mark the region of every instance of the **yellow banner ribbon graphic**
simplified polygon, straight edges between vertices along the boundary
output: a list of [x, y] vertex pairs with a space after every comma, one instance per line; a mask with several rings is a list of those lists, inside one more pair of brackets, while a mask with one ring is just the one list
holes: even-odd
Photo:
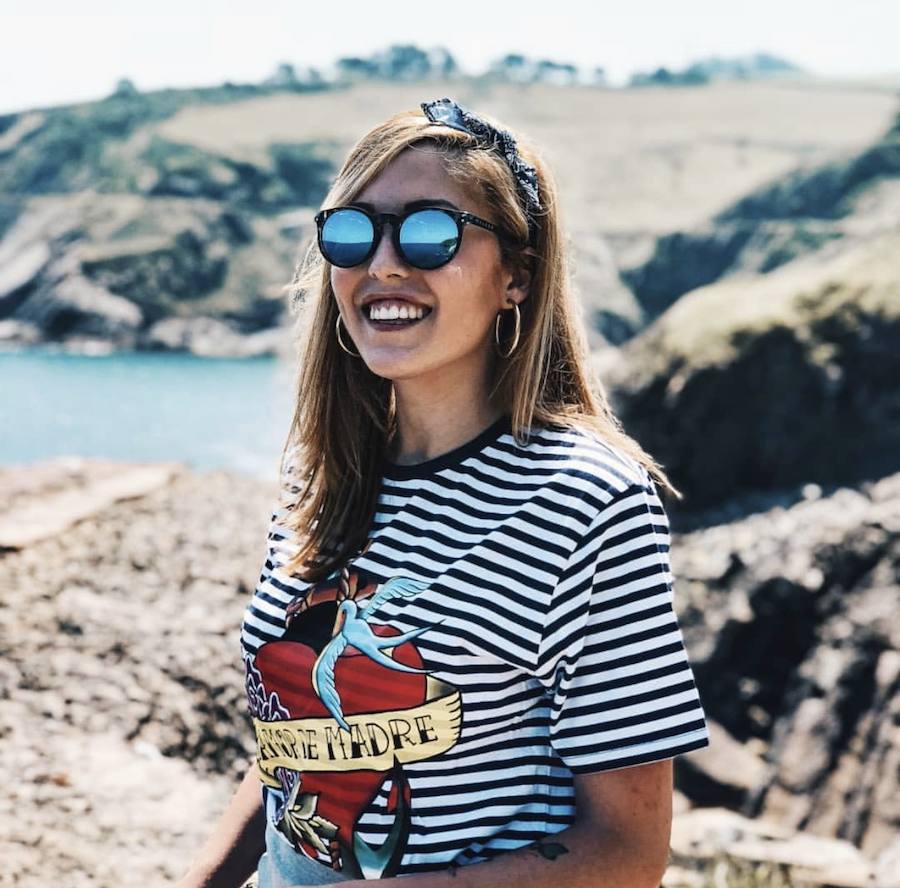
[[455, 687], [428, 676], [425, 702], [413, 708], [376, 713], [344, 715], [351, 731], [343, 730], [331, 716], [273, 721], [253, 719], [257, 741], [257, 759], [262, 781], [279, 789], [280, 784], [273, 771], [278, 766], [301, 772], [341, 772], [361, 770], [388, 771], [396, 759], [401, 763], [429, 759], [446, 751], [457, 742], [461, 723], [461, 704], [459, 691]]

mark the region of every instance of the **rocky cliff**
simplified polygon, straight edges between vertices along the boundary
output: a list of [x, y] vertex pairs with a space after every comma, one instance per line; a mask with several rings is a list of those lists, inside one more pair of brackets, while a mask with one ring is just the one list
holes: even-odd
[[187, 106], [224, 105], [276, 92], [267, 88], [223, 89], [122, 95], [86, 105], [30, 112], [0, 118], [0, 342], [21, 347], [48, 342], [79, 350], [186, 349], [203, 354], [254, 355], [275, 352], [284, 311], [284, 284], [289, 281], [297, 257], [297, 233], [310, 230], [312, 213], [301, 210], [321, 201], [335, 162], [334, 147], [326, 142], [297, 143], [273, 141], [249, 158], [177, 141], [160, 133], [159, 125]]
[[676, 510], [697, 513], [718, 506], [732, 510], [757, 507], [760, 497], [810, 482], [833, 486], [877, 478], [900, 469], [900, 288], [897, 261], [900, 250], [900, 214], [896, 229], [832, 256], [812, 255], [765, 275], [727, 278], [683, 296], [652, 324], [618, 351], [599, 354], [596, 363], [626, 427], [663, 463], [686, 495]]

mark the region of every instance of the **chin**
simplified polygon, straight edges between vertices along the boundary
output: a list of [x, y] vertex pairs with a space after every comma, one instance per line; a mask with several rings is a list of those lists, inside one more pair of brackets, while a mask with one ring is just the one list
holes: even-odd
[[412, 360], [408, 358], [398, 357], [393, 358], [377, 354], [365, 355], [365, 362], [372, 373], [380, 377], [394, 381], [412, 378], [421, 375], [424, 370], [420, 362]]

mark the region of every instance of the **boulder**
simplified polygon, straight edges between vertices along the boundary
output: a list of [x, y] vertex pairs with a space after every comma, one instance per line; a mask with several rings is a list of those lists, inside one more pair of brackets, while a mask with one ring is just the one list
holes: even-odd
[[855, 490], [843, 488], [830, 495], [808, 489], [799, 503], [773, 508], [727, 524], [672, 535], [672, 562], [679, 616], [704, 706], [711, 721], [712, 747], [679, 760], [679, 787], [696, 804], [730, 804], [748, 816], [762, 816], [787, 828], [847, 841], [874, 858], [893, 842], [900, 822], [900, 627], [895, 616], [900, 593], [900, 473]]

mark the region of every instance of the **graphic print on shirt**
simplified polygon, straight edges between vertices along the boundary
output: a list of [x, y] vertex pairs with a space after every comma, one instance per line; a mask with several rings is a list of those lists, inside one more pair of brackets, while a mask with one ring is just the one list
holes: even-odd
[[[290, 602], [285, 611], [285, 634], [260, 646], [254, 658], [245, 655], [246, 687], [257, 740], [257, 759], [262, 781], [281, 791], [284, 801], [276, 813], [276, 825], [298, 851], [354, 878], [385, 878], [396, 875], [406, 847], [414, 802], [403, 768], [404, 764], [433, 758], [454, 746], [459, 737], [462, 714], [459, 690], [429, 674], [414, 642], [433, 627], [427, 625], [403, 633], [391, 626], [369, 622], [378, 608], [390, 600], [416, 598], [429, 584], [400, 575], [378, 585], [359, 570], [343, 567]], [[385, 812], [393, 819], [384, 842], [374, 848], [358, 834], [358, 819], [390, 783]]]

